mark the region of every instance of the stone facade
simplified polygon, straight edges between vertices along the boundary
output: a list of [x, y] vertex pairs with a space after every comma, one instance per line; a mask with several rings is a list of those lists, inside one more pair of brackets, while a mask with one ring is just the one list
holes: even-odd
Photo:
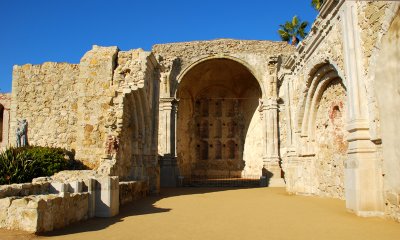
[[[226, 177], [265, 176], [269, 186], [286, 186], [288, 192], [344, 199], [348, 210], [360, 216], [387, 216], [400, 221], [400, 154], [396, 145], [399, 141], [396, 111], [399, 106], [399, 3], [394, 1], [361, 1], [327, 0], [323, 5], [310, 33], [296, 48], [283, 42], [234, 40], [228, 39], [155, 45], [151, 51], [135, 50], [121, 51], [116, 47], [95, 47], [84, 55], [79, 64], [51, 63], [14, 67], [12, 98], [10, 106], [10, 132], [15, 132], [17, 119], [27, 119], [29, 144], [63, 147], [76, 152], [76, 158], [94, 170], [96, 176], [116, 176], [129, 183], [122, 185], [123, 192], [119, 197], [121, 204], [134, 198], [129, 192], [137, 192], [135, 181], [140, 181], [152, 192], [158, 192], [160, 186], [176, 186], [178, 177]], [[15, 142], [15, 137], [10, 133], [9, 143]]]

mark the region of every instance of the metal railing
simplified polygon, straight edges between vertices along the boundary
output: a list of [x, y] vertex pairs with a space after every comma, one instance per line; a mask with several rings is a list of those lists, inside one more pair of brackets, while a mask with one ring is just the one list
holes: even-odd
[[248, 188], [253, 187], [266, 187], [267, 183], [265, 176], [245, 176], [241, 177], [223, 176], [178, 176], [178, 186], [181, 187], [227, 187], [225, 188], [236, 187]]

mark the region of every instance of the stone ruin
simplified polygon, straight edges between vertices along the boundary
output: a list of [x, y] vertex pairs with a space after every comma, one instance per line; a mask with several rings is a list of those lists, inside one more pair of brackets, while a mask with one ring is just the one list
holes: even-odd
[[[65, 148], [76, 153], [75, 157], [91, 169], [91, 174], [75, 172], [80, 177], [79, 184], [69, 175], [62, 179], [47, 179], [39, 192], [27, 190], [21, 195], [19, 190], [9, 190], [10, 194], [2, 196], [1, 207], [8, 210], [7, 218], [27, 206], [40, 209], [40, 201], [51, 202], [51, 186], [61, 184], [67, 190], [55, 192], [65, 203], [78, 205], [75, 217], [65, 218], [60, 226], [90, 217], [97, 209], [89, 203], [97, 198], [88, 189], [102, 181], [115, 182], [100, 189], [108, 196], [108, 216], [116, 214], [118, 207], [110, 203], [133, 201], [148, 192], [157, 193], [161, 186], [177, 186], [177, 180], [183, 177], [229, 177], [266, 176], [270, 187], [285, 187], [289, 193], [337, 198], [345, 200], [347, 209], [360, 216], [384, 216], [400, 221], [400, 152], [396, 146], [399, 141], [396, 109], [400, 106], [399, 84], [400, 47], [400, 3], [393, 1], [361, 1], [327, 0], [324, 4], [308, 36], [296, 47], [280, 42], [224, 39], [154, 45], [150, 52], [140, 49], [122, 51], [115, 47], [95, 47], [83, 56], [79, 64], [45, 62], [40, 65], [14, 66], [11, 98], [1, 96], [2, 148], [16, 141], [11, 133], [16, 131], [17, 119], [28, 119], [29, 144]], [[51, 231], [52, 226], [24, 227], [19, 222], [23, 220], [6, 223], [0, 218], [0, 227], [33, 231]], [[4, 188], [29, 189], [38, 187], [33, 183], [28, 187], [24, 185]], [[83, 185], [83, 190], [77, 191], [69, 185]], [[40, 219], [40, 210], [32, 210], [36, 219]], [[64, 200], [66, 191], [71, 200]], [[22, 196], [26, 204], [19, 204]], [[73, 193], [80, 196], [72, 199]]]

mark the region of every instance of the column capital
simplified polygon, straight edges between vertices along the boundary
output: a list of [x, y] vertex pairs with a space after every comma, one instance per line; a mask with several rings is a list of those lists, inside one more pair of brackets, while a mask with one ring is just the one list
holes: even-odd
[[179, 99], [178, 99], [174, 97], [163, 97], [159, 99], [160, 101], [160, 103], [168, 103], [179, 102]]
[[160, 110], [177, 110], [177, 106], [179, 101], [180, 100], [175, 98], [169, 97], [167, 98], [161, 98], [159, 99], [160, 103]]

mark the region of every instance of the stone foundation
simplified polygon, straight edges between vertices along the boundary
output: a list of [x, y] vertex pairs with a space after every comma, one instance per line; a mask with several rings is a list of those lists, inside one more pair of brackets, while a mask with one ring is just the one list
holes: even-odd
[[[44, 232], [64, 227], [72, 223], [87, 219], [88, 215], [88, 205], [89, 193], [79, 193], [62, 196], [56, 194], [40, 195], [36, 195], [21, 197], [8, 197], [0, 199], [0, 228], [3, 228], [13, 230], [21, 230], [31, 232]], [[72, 208], [75, 211], [71, 211]]]
[[119, 205], [123, 205], [134, 202], [136, 200], [146, 197], [149, 191], [149, 187], [147, 183], [143, 181], [132, 181], [128, 182], [120, 182], [119, 185]]
[[119, 183], [118, 177], [102, 177], [97, 175], [92, 171], [63, 171], [51, 177], [40, 178], [34, 179], [33, 183], [29, 183], [6, 185], [0, 186], [0, 228], [15, 230], [21, 230], [31, 232], [44, 232], [65, 227], [72, 223], [88, 219], [94, 217], [111, 217], [119, 214], [119, 206], [131, 203], [146, 196], [149, 191], [149, 183], [144, 181], [132, 181]]

